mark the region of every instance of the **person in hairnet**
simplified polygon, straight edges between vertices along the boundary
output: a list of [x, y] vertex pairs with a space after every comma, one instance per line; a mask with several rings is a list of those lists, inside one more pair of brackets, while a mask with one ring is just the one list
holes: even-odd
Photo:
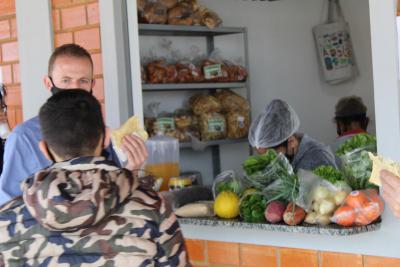
[[251, 145], [258, 154], [264, 154], [269, 149], [275, 149], [278, 153], [282, 153], [287, 157], [291, 163], [295, 172], [300, 169], [311, 170], [322, 165], [330, 165], [336, 168], [335, 158], [329, 147], [322, 144], [313, 139], [309, 135], [298, 133], [300, 125], [300, 121], [298, 116], [288, 103], [279, 99], [275, 99], [268, 104], [264, 111], [255, 118], [251, 125], [248, 138]]
[[367, 128], [369, 123], [369, 119], [367, 116], [367, 109], [366, 105], [362, 101], [361, 97], [353, 95], [353, 96], [344, 97], [340, 99], [337, 103], [335, 107], [335, 114], [334, 121], [336, 124], [337, 132], [338, 136], [334, 143], [330, 146], [334, 154], [342, 144], [353, 136], [357, 134], [363, 133], [367, 133]]

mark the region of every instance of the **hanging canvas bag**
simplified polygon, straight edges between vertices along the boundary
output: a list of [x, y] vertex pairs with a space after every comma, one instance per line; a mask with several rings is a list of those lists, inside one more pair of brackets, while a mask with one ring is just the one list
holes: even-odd
[[313, 32], [316, 44], [320, 64], [325, 81], [330, 84], [337, 84], [351, 79], [358, 74], [350, 36], [349, 25], [345, 20], [338, 0], [329, 0], [328, 15], [327, 23], [313, 27]]

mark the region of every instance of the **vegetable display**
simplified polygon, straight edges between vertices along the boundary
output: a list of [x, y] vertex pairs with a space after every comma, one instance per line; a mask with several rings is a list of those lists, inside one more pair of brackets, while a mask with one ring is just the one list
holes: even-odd
[[269, 149], [265, 154], [261, 155], [251, 156], [244, 161], [243, 164], [243, 168], [245, 171], [247, 175], [253, 175], [264, 170], [277, 156], [277, 154], [274, 149]]
[[384, 203], [379, 195], [376, 190], [372, 189], [368, 189], [366, 190], [357, 190], [350, 193], [346, 198], [344, 204], [335, 211], [332, 221], [337, 224], [344, 226], [362, 225], [367, 225], [378, 219], [384, 210]]
[[376, 137], [366, 134], [359, 134], [354, 136], [341, 145], [336, 154], [341, 157], [343, 173], [346, 181], [353, 189], [364, 189], [368, 187], [369, 183], [368, 181], [371, 175], [372, 169], [372, 162], [369, 156], [368, 152], [376, 153]]
[[245, 170], [245, 174], [243, 178], [246, 184], [261, 191], [273, 183], [277, 180], [282, 179], [293, 174], [293, 169], [286, 157], [282, 154], [277, 154], [273, 149], [268, 150], [266, 154], [257, 156], [251, 156], [243, 162], [243, 169]]
[[344, 178], [341, 172], [335, 168], [329, 165], [326, 166], [324, 165], [316, 168], [315, 168], [313, 172], [318, 176], [328, 181], [333, 184], [334, 184], [339, 181], [342, 181]]
[[267, 203], [267, 199], [260, 193], [256, 192], [257, 193], [251, 193], [243, 196], [239, 206], [240, 212], [240, 214], [242, 218], [245, 222], [256, 223], [262, 223], [266, 221], [264, 214], [266, 207]]
[[345, 155], [345, 154], [353, 151], [356, 149], [362, 148], [375, 147], [375, 151], [376, 149], [376, 137], [368, 134], [359, 134], [355, 135], [340, 146], [338, 150], [336, 151], [336, 155], [340, 157], [341, 156]]

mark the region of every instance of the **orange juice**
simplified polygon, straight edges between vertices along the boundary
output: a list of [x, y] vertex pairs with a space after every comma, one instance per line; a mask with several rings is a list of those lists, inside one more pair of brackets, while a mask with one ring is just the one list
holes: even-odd
[[160, 191], [166, 191], [170, 188], [168, 187], [169, 183], [169, 179], [172, 177], [178, 177], [180, 172], [179, 163], [174, 163], [169, 162], [165, 163], [159, 163], [147, 164], [145, 167], [145, 171], [153, 175], [157, 178], [161, 177], [163, 180]]

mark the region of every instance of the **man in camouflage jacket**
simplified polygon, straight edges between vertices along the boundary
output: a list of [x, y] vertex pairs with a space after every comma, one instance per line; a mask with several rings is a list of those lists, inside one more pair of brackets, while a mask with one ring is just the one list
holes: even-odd
[[[156, 192], [142, 187], [131, 171], [117, 167], [103, 158], [96, 155], [76, 157], [70, 160], [58, 162], [50, 167], [39, 172], [25, 180], [22, 185], [23, 195], [5, 204], [0, 210], [0, 266], [190, 266], [181, 231], [175, 215]], [[50, 98], [44, 106], [50, 102], [60, 110], [60, 102], [73, 102], [82, 98], [89, 103], [90, 110], [94, 107], [101, 113], [97, 100], [85, 91], [75, 89], [57, 94]], [[48, 154], [57, 155], [49, 142]], [[78, 117], [74, 110], [72, 118]], [[44, 129], [44, 138], [46, 143], [46, 133]]]

